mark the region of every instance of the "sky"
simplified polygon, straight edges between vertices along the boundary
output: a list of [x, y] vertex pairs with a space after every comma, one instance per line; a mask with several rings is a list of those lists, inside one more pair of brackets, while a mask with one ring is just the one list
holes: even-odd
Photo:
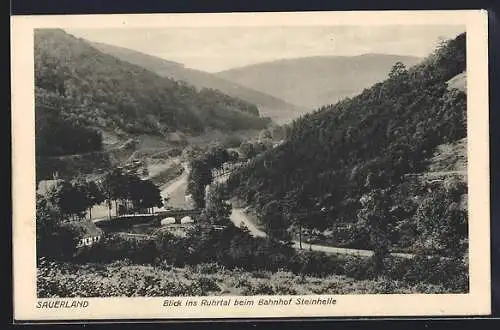
[[425, 57], [435, 49], [438, 40], [452, 38], [465, 31], [465, 26], [449, 25], [434, 26], [426, 25], [407, 25], [403, 26], [359, 26], [245, 27], [206, 27], [132, 28], [84, 29], [65, 29], [69, 34], [89, 40], [127, 48], [172, 61], [179, 62], [190, 68], [211, 72], [217, 72], [243, 66], [286, 58], [296, 58], [312, 56], [340, 55], [348, 56], [372, 53], [407, 55]]

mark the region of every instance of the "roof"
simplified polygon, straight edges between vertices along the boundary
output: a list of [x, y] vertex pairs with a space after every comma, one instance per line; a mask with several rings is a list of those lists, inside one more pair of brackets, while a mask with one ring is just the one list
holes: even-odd
[[63, 181], [60, 179], [55, 179], [53, 180], [41, 180], [38, 185], [37, 189], [37, 193], [43, 195], [44, 195], [53, 187], [60, 181]]
[[85, 232], [83, 233], [82, 238], [100, 236], [102, 235], [103, 231], [99, 228], [91, 221], [87, 219], [83, 220], [71, 221], [66, 222], [67, 225], [76, 228], [80, 229]]

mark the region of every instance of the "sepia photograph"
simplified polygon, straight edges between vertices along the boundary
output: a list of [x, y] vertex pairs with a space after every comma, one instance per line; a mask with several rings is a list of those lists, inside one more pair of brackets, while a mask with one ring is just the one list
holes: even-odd
[[[227, 22], [203, 15], [168, 25], [167, 20], [127, 17], [122, 20], [82, 16], [75, 21], [61, 18], [30, 25], [27, 46], [31, 46], [31, 65], [21, 65], [29, 80], [17, 91], [30, 107], [17, 110], [17, 115], [33, 121], [23, 124], [32, 131], [20, 133], [28, 140], [12, 154], [27, 154], [27, 162], [13, 166], [34, 167], [17, 173], [28, 185], [22, 198], [32, 198], [34, 209], [21, 219], [14, 214], [14, 246], [25, 246], [23, 264], [32, 263], [33, 307], [40, 314], [86, 310], [99, 298], [158, 298], [160, 309], [192, 307], [191, 318], [210, 307], [226, 317], [233, 315], [226, 307], [265, 308], [280, 314], [280, 310], [294, 305], [294, 310], [319, 306], [327, 313], [348, 296], [446, 297], [488, 294], [489, 265], [477, 264], [478, 291], [472, 288], [472, 260], [489, 260], [488, 204], [488, 166], [483, 144], [488, 144], [487, 110], [478, 93], [471, 104], [471, 81], [487, 84], [480, 65], [474, 67], [471, 55], [471, 39], [485, 47], [487, 35], [476, 41], [485, 18], [480, 12], [466, 11], [461, 15], [448, 11], [449, 16], [415, 14], [415, 22], [395, 13], [382, 23], [375, 13], [365, 13], [366, 20], [325, 18], [298, 20], [259, 19], [259, 15], [226, 14]], [[489, 295], [477, 303], [487, 313]], [[476, 255], [471, 256], [472, 231], [479, 230], [474, 239]], [[480, 18], [475, 31], [467, 16]], [[472, 307], [457, 303], [459, 312]]]

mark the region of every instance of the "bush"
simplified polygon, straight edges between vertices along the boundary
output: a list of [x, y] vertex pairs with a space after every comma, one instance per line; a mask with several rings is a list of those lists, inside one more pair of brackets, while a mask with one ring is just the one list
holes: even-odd
[[360, 280], [368, 279], [376, 277], [377, 275], [373, 266], [373, 260], [370, 258], [367, 259], [354, 257], [349, 257], [351, 258], [346, 258], [344, 265], [344, 270], [343, 274], [352, 278]]
[[196, 265], [195, 265], [193, 270], [198, 273], [203, 274], [214, 274], [222, 272], [225, 270], [225, 267], [220, 265], [219, 264], [215, 262], [210, 262], [212, 263], [204, 263]]
[[247, 288], [241, 293], [244, 295], [271, 295], [275, 294], [275, 292], [272, 286], [267, 283], [258, 283], [255, 287], [253, 286]]
[[275, 294], [282, 295], [296, 295], [297, 293], [297, 292], [290, 283], [286, 283], [288, 284], [278, 284], [274, 286], [274, 290]]
[[80, 253], [73, 260], [77, 262], [109, 262], [123, 260], [124, 258], [135, 264], [148, 264], [157, 263], [160, 259], [161, 253], [154, 241], [147, 239], [126, 238], [117, 234], [108, 234], [88, 249]]
[[223, 145], [224, 147], [229, 148], [236, 148], [240, 146], [242, 141], [240, 137], [237, 135], [230, 135], [224, 140]]
[[296, 274], [306, 275], [324, 276], [331, 273], [331, 272], [334, 267], [335, 262], [331, 259], [325, 254], [320, 252], [307, 251], [309, 252], [303, 252], [292, 259], [291, 270]]
[[437, 257], [417, 256], [410, 259], [405, 259], [389, 258], [386, 264], [387, 268], [385, 273], [389, 279], [402, 281], [412, 285], [423, 285], [424, 283], [442, 286], [450, 289], [455, 292], [466, 292], [469, 286], [468, 271], [468, 264], [461, 259]]
[[251, 288], [252, 286], [251, 282], [247, 279], [245, 278], [241, 278], [236, 281], [235, 286], [237, 288], [241, 288], [243, 287], [247, 289]]
[[221, 291], [219, 286], [214, 279], [206, 277], [201, 277], [195, 281], [195, 285], [196, 285], [200, 288], [201, 294], [201, 295], [205, 295], [211, 292], [217, 292]]
[[257, 271], [252, 271], [252, 277], [257, 278], [266, 279], [270, 279], [271, 275], [268, 271], [256, 270]]

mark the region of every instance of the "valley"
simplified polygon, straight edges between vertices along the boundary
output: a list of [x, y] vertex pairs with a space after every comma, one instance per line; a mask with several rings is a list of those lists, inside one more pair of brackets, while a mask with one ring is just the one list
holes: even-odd
[[[93, 296], [231, 295], [282, 294], [464, 293], [468, 291], [468, 249], [465, 33], [445, 42], [426, 58], [373, 54], [348, 57], [316, 57], [263, 63], [211, 74], [135, 51], [76, 38], [60, 30], [40, 30], [35, 36], [37, 213], [38, 293], [42, 297]], [[82, 247], [73, 244], [89, 237], [92, 242]]]

